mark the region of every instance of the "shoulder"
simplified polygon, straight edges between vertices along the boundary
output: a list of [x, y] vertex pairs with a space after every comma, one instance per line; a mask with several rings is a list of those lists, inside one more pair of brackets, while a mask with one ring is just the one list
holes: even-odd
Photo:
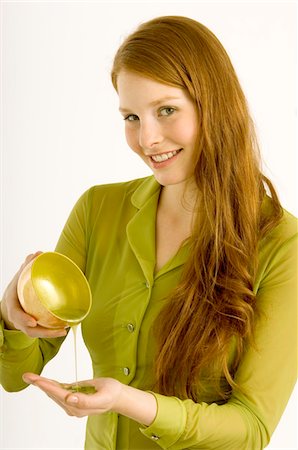
[[256, 287], [270, 283], [275, 286], [280, 285], [286, 285], [291, 279], [294, 284], [297, 283], [297, 265], [298, 243], [298, 219], [284, 208], [282, 217], [279, 223], [260, 241], [259, 252], [259, 260], [258, 271], [256, 279]]
[[130, 198], [138, 188], [150, 181], [152, 177], [146, 177], [122, 182], [92, 186], [88, 191], [89, 198], [92, 198], [94, 200], [99, 200], [105, 198], [107, 195], [110, 199], [112, 197], [119, 198], [128, 197]]
[[85, 191], [81, 196], [78, 201], [78, 203], [84, 203], [88, 209], [93, 207], [97, 207], [103, 203], [109, 202], [111, 207], [115, 203], [119, 204], [119, 202], [125, 199], [129, 200], [136, 191], [144, 185], [148, 184], [152, 178], [151, 176], [132, 180], [114, 183], [105, 184], [97, 185], [92, 186]]
[[[265, 236], [262, 240], [261, 245], [269, 245], [274, 247], [278, 247], [289, 241], [297, 241], [298, 233], [298, 220], [295, 216], [285, 209], [283, 209], [283, 213], [281, 219], [277, 225], [269, 232]], [[271, 199], [268, 196], [265, 201], [265, 209], [266, 207], [270, 208]]]
[[75, 205], [74, 209], [78, 211], [82, 211], [87, 221], [96, 219], [100, 213], [104, 213], [105, 216], [110, 215], [120, 214], [125, 211], [125, 214], [132, 212], [132, 214], [143, 205], [154, 195], [160, 190], [160, 186], [155, 179], [154, 176], [149, 176], [128, 181], [116, 183], [97, 185], [91, 187], [83, 193]]

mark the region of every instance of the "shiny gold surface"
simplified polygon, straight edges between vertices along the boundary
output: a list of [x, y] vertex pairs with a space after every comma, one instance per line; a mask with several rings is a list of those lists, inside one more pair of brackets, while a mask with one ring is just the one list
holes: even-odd
[[20, 276], [18, 284], [18, 294], [20, 302], [25, 311], [36, 319], [40, 325], [50, 328], [60, 328], [64, 326], [78, 324], [87, 316], [91, 306], [91, 291], [87, 280], [82, 272], [75, 263], [65, 256], [56, 252], [47, 252], [39, 255], [25, 267]]

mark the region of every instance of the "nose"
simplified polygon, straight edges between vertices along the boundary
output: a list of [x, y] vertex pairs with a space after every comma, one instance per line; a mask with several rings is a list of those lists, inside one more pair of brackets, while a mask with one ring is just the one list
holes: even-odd
[[158, 145], [162, 142], [163, 138], [162, 131], [160, 125], [157, 121], [153, 120], [147, 120], [140, 123], [139, 134], [139, 145], [144, 149], [142, 150], [147, 150], [151, 151]]

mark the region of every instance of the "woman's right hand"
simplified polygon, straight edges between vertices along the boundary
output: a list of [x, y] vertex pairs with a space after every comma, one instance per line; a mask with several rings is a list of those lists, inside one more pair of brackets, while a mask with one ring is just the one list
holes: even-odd
[[35, 319], [35, 318], [27, 314], [22, 308], [17, 295], [17, 284], [20, 275], [25, 266], [43, 252], [35, 252], [37, 253], [28, 255], [26, 259], [16, 274], [7, 287], [5, 291], [0, 305], [2, 318], [4, 321], [6, 329], [13, 330], [19, 330], [31, 337], [50, 338], [65, 336], [67, 333], [66, 329], [50, 329], [40, 326]]

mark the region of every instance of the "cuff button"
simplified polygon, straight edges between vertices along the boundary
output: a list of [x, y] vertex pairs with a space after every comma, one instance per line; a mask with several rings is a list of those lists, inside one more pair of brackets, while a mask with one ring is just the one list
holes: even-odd
[[151, 439], [156, 441], [160, 439], [160, 437], [154, 434], [152, 434], [151, 437]]

